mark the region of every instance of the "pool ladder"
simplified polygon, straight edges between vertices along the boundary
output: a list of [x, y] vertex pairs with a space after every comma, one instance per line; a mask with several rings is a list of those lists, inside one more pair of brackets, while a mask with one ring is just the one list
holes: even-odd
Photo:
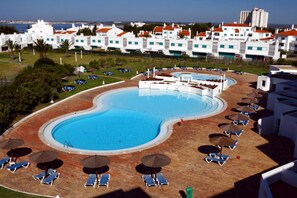
[[65, 141], [64, 142], [63, 146], [67, 148], [72, 147], [74, 146], [70, 143], [71, 142]]

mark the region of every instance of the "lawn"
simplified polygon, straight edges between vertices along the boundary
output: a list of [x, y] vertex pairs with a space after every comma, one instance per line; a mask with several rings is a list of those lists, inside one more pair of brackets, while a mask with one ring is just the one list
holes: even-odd
[[22, 193], [10, 190], [0, 186], [0, 194], [1, 198], [41, 198], [41, 196], [36, 196]]

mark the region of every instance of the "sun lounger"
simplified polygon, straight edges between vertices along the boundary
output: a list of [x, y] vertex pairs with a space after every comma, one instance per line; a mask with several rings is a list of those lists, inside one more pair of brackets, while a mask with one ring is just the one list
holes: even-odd
[[249, 107], [255, 110], [255, 111], [259, 110], [260, 106], [258, 105], [246, 105]]
[[[209, 156], [215, 158], [219, 158], [220, 157], [220, 153], [209, 153]], [[221, 157], [221, 159], [227, 160], [231, 157], [228, 155], [227, 155], [222, 154]]]
[[143, 175], [142, 178], [144, 180], [146, 187], [155, 187], [156, 186], [156, 182], [155, 181], [151, 176], [152, 175]]
[[13, 165], [7, 167], [7, 170], [11, 171], [13, 174], [17, 169], [22, 168], [24, 168], [22, 167], [27, 168], [30, 164], [30, 163], [25, 161], [21, 161], [23, 162], [13, 164]]
[[1, 169], [4, 168], [5, 165], [9, 162], [10, 162], [11, 158], [9, 157], [5, 157], [1, 159], [0, 162]]
[[48, 169], [47, 171], [47, 175], [45, 171], [42, 172], [38, 174], [32, 176], [34, 180], [40, 180], [42, 182], [44, 178], [48, 175], [52, 175], [51, 174], [56, 172], [56, 170], [52, 169]]
[[100, 178], [98, 182], [98, 187], [103, 186], [104, 186], [108, 187], [110, 178], [110, 174], [102, 174], [100, 177]]
[[223, 166], [226, 162], [228, 159], [229, 158], [225, 159], [215, 157], [207, 156], [206, 158], [205, 156], [205, 161], [208, 163], [212, 162], [216, 162], [221, 166]]
[[233, 144], [227, 147], [231, 150], [234, 150], [236, 147], [238, 143], [238, 140], [235, 140], [234, 144]]
[[93, 186], [95, 188], [96, 187], [97, 179], [97, 175], [95, 174], [90, 174], [87, 181], [86, 182], [84, 186], [85, 187], [89, 186]]
[[235, 125], [239, 125], [240, 124], [246, 126], [249, 122], [249, 120], [234, 120], [233, 123]]
[[237, 135], [235, 136], [240, 137], [242, 134], [244, 130], [242, 130], [235, 132], [231, 132], [225, 131], [223, 132], [227, 135], [231, 135], [229, 134], [233, 135]]
[[59, 178], [60, 174], [61, 173], [55, 172], [51, 174], [44, 179], [43, 180], [41, 183], [41, 184], [45, 184], [50, 185], [52, 186], [55, 179]]
[[156, 180], [159, 186], [164, 185], [169, 185], [169, 183], [167, 179], [165, 178], [164, 177], [162, 173], [157, 173], [156, 176]]

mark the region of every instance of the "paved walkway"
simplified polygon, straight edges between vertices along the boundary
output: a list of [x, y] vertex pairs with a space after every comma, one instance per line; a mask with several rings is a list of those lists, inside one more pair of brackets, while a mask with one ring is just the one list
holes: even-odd
[[[212, 117], [196, 120], [186, 121], [181, 125], [175, 124], [171, 137], [163, 143], [155, 147], [142, 151], [124, 155], [110, 156], [111, 161], [108, 172], [111, 176], [109, 188], [102, 187], [98, 188], [84, 188], [83, 186], [87, 178], [87, 170], [83, 169], [80, 160], [86, 156], [82, 155], [59, 152], [59, 158], [54, 164], [61, 175], [60, 179], [56, 180], [52, 187], [43, 185], [32, 179], [32, 175], [41, 172], [33, 161], [29, 169], [20, 169], [13, 174], [6, 170], [0, 170], [0, 184], [19, 190], [40, 194], [64, 197], [135, 197], [139, 198], [158, 197], [185, 197], [185, 189], [189, 186], [193, 188], [193, 197], [256, 197], [258, 193], [260, 174], [274, 167], [292, 160], [293, 150], [293, 143], [287, 139], [273, 136], [263, 137], [256, 133], [254, 120], [247, 126], [243, 135], [239, 138], [239, 144], [235, 150], [224, 149], [224, 153], [231, 155], [230, 160], [222, 167], [214, 163], [207, 164], [204, 160], [207, 153], [216, 149], [210, 144], [208, 135], [215, 132], [222, 132], [218, 126], [221, 123], [231, 122], [225, 116], [234, 113], [233, 109], [242, 98], [254, 88], [257, 76], [247, 74], [239, 75], [227, 72], [226, 76], [236, 79], [238, 83], [222, 93], [221, 97], [227, 101], [229, 107], [223, 112]], [[64, 114], [89, 108], [92, 106], [92, 99], [97, 95], [109, 90], [124, 87], [137, 86], [137, 79], [109, 87], [101, 88], [77, 96], [34, 116], [12, 130], [6, 138], [22, 138], [25, 142], [22, 148], [23, 153], [52, 149], [46, 145], [42, 143], [38, 136], [39, 128], [46, 122], [56, 117]], [[171, 164], [161, 169], [171, 185], [160, 188], [152, 188], [146, 189], [141, 177], [143, 170], [140, 160], [143, 156], [155, 153], [163, 153], [171, 157]], [[29, 160], [27, 154], [17, 160]], [[1, 157], [6, 155], [6, 151], [2, 151]], [[261, 111], [257, 116], [261, 116]]]

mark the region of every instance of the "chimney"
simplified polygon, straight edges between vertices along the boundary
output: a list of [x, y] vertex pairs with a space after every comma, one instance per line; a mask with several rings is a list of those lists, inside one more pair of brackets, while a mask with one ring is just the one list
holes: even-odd
[[275, 30], [275, 34], [278, 34], [279, 33], [279, 29], [277, 27]]
[[294, 30], [294, 25], [293, 23], [291, 29]]

